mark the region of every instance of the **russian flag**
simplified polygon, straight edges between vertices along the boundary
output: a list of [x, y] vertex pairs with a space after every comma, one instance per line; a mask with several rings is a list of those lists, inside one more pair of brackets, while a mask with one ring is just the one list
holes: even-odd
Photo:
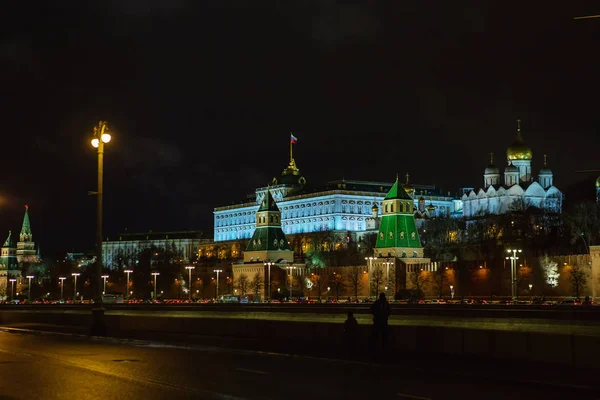
[[297, 142], [297, 138], [291, 133], [290, 134], [290, 139], [292, 144], [295, 144]]

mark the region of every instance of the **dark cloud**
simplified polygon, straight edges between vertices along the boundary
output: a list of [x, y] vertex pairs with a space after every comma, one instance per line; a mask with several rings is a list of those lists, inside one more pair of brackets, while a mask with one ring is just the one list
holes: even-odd
[[139, 17], [141, 18], [150, 16], [157, 13], [167, 13], [181, 10], [190, 4], [188, 0], [110, 0], [108, 3], [112, 9], [127, 16]]
[[[49, 246], [87, 249], [93, 244], [94, 202], [85, 194], [95, 186], [96, 157], [89, 143], [91, 127], [100, 119], [108, 120], [114, 134], [105, 156], [106, 232], [110, 234], [127, 226], [132, 230], [187, 227], [211, 231], [213, 207], [238, 201], [279, 174], [288, 163], [288, 131], [297, 132], [296, 162], [308, 181], [315, 184], [338, 178], [388, 181], [408, 171], [418, 183], [433, 183], [453, 191], [462, 186], [477, 186], [491, 150], [498, 155], [497, 165], [514, 135], [514, 119], [523, 118], [523, 135], [535, 153], [534, 168], [540, 167], [542, 154], [548, 151], [559, 189], [576, 179], [572, 170], [595, 167], [598, 135], [595, 94], [600, 86], [595, 51], [600, 34], [598, 20], [574, 22], [571, 17], [589, 11], [573, 4], [545, 4], [500, 2], [398, 1], [345, 2], [328, 0], [238, 2], [131, 0], [111, 0], [103, 2], [47, 2], [33, 7], [29, 2], [12, 2], [4, 8], [0, 52], [0, 80], [4, 170], [0, 193], [16, 203], [28, 202], [36, 212], [44, 211], [44, 227]], [[22, 204], [14, 213], [22, 218]]]
[[317, 12], [313, 17], [311, 30], [312, 38], [322, 46], [334, 46], [342, 43], [348, 40], [365, 39], [374, 39], [378, 33], [382, 31], [382, 22], [377, 16], [372, 3], [362, 2], [355, 4], [342, 3], [335, 0], [323, 0], [317, 2]]

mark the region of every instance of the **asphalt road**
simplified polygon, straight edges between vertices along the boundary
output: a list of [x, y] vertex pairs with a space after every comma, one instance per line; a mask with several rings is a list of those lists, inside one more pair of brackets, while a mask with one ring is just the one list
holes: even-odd
[[152, 342], [129, 342], [110, 339], [93, 339], [68, 335], [43, 335], [18, 332], [0, 331], [0, 399], [5, 400], [42, 398], [46, 400], [59, 399], [79, 400], [92, 399], [261, 399], [410, 399], [535, 399], [598, 398], [583, 387], [556, 386], [540, 381], [522, 382], [498, 380], [496, 373], [472, 374], [452, 365], [438, 365], [434, 362], [427, 366], [377, 364], [373, 363], [330, 360], [204, 347], [171, 346]]

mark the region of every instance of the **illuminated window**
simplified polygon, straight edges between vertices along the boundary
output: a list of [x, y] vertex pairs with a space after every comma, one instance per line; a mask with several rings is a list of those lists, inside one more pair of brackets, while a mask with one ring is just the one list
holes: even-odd
[[384, 234], [382, 231], [380, 234], [380, 239], [383, 240], [384, 238]]
[[404, 232], [400, 232], [400, 239], [404, 239]]
[[414, 240], [416, 236], [415, 232], [412, 232], [411, 235], [411, 239]]
[[389, 238], [392, 239], [393, 239], [393, 232], [390, 231], [389, 234]]

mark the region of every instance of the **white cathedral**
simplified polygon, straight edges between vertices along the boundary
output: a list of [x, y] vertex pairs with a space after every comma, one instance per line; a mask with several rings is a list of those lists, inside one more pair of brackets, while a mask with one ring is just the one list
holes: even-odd
[[537, 182], [534, 178], [532, 171], [532, 150], [525, 145], [521, 133], [520, 120], [517, 120], [517, 136], [514, 142], [507, 149], [507, 165], [504, 171], [503, 181], [501, 181], [500, 169], [493, 164], [493, 154], [491, 154], [490, 163], [484, 173], [484, 187], [476, 191], [472, 190], [462, 196], [464, 217], [470, 219], [491, 214], [503, 214], [514, 211], [535, 207], [543, 211], [557, 214], [562, 212], [562, 203], [563, 195], [553, 184], [553, 172], [548, 168], [545, 154], [543, 168], [539, 170]]

